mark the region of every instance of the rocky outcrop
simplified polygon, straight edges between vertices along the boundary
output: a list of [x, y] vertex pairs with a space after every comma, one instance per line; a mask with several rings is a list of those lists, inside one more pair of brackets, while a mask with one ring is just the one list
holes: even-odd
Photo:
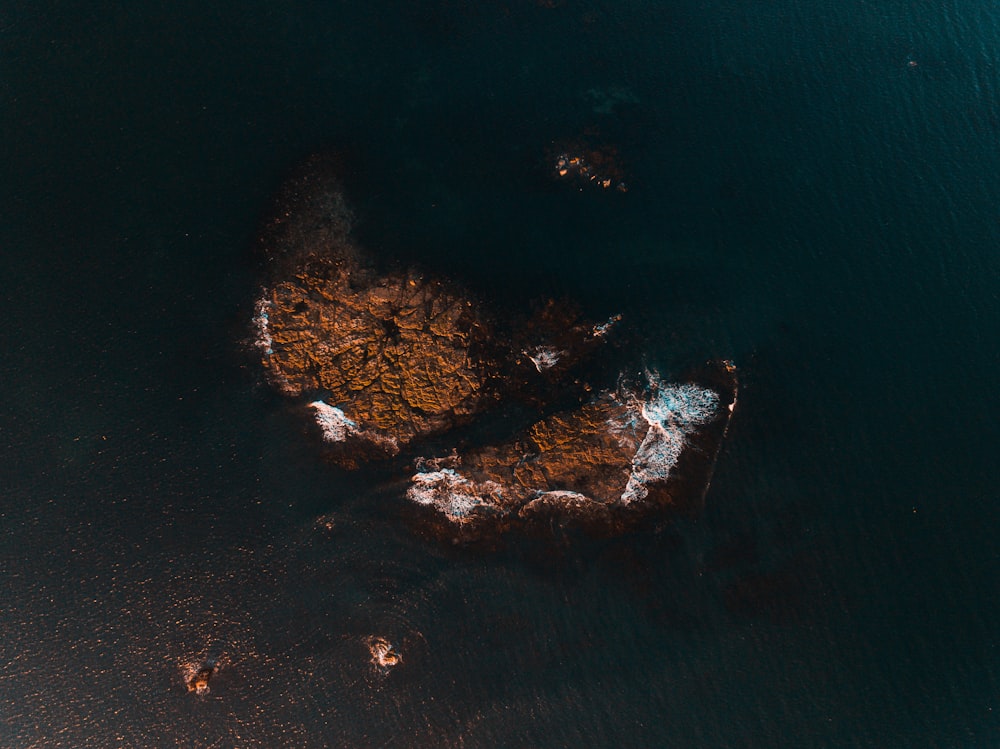
[[542, 419], [508, 442], [421, 462], [407, 493], [408, 498], [438, 515], [430, 518], [431, 525], [466, 540], [497, 529], [554, 520], [587, 527], [623, 530], [654, 510], [669, 506], [680, 507], [701, 496], [708, 484], [719, 447], [736, 403], [735, 371], [725, 363], [715, 368], [716, 386], [662, 383], [657, 376], [648, 372], [643, 381], [600, 393], [576, 410], [557, 413]]
[[481, 408], [486, 367], [472, 350], [485, 332], [470, 301], [443, 283], [411, 272], [368, 280], [358, 285], [343, 265], [324, 277], [304, 271], [269, 288], [258, 304], [258, 317], [266, 319], [264, 365], [269, 379], [281, 392], [291, 396], [323, 394], [316, 404], [318, 421], [328, 441], [344, 443], [344, 462], [354, 465], [360, 460], [394, 454], [416, 437], [439, 433], [457, 425]]

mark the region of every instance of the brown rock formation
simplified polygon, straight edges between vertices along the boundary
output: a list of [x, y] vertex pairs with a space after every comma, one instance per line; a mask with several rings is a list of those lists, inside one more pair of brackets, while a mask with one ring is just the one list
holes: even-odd
[[339, 408], [358, 429], [368, 433], [362, 441], [380, 443], [388, 455], [417, 436], [438, 433], [458, 424], [479, 408], [485, 371], [471, 350], [484, 331], [471, 302], [443, 283], [410, 273], [374, 279], [355, 286], [353, 275], [341, 268], [324, 277], [302, 272], [270, 289], [258, 305], [258, 315], [265, 318], [267, 344], [264, 361], [269, 380], [286, 395], [323, 393], [326, 404]]
[[402, 657], [394, 648], [392, 644], [385, 638], [373, 635], [366, 638], [365, 643], [369, 650], [372, 665], [377, 669], [385, 673], [394, 667], [402, 663]]
[[621, 387], [615, 392], [603, 392], [576, 410], [558, 413], [536, 423], [511, 442], [423, 463], [411, 481], [408, 499], [429, 509], [431, 525], [444, 535], [467, 539], [498, 529], [553, 518], [604, 531], [620, 531], [658, 507], [687, 505], [703, 496], [735, 404], [735, 373], [727, 363], [717, 386], [663, 384], [652, 374], [641, 387]]

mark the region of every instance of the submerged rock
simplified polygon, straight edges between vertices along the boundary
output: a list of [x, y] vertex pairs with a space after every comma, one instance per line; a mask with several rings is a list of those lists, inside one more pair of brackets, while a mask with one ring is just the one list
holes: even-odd
[[617, 147], [607, 144], [596, 144], [586, 139], [580, 139], [554, 147], [548, 157], [552, 175], [556, 180], [574, 183], [580, 190], [589, 185], [606, 190], [613, 189], [623, 193], [629, 191], [624, 179], [624, 173]]
[[197, 667], [190, 667], [185, 674], [185, 682], [188, 692], [193, 692], [199, 695], [207, 694], [210, 690], [210, 682], [216, 670], [216, 664], [209, 662]]

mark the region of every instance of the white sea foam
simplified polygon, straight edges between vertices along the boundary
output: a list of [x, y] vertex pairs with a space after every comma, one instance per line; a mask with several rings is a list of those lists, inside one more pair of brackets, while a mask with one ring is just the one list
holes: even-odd
[[567, 352], [557, 350], [544, 346], [538, 346], [530, 351], [523, 352], [534, 364], [538, 372], [542, 372], [556, 365], [560, 359]]
[[407, 492], [408, 499], [419, 504], [433, 507], [447, 517], [451, 522], [458, 523], [468, 522], [477, 511], [485, 510], [494, 511], [497, 506], [488, 500], [492, 497], [498, 497], [502, 488], [493, 481], [478, 483], [470, 480], [453, 469], [446, 468], [442, 470], [415, 474], [411, 479], [411, 485]]
[[577, 492], [566, 490], [553, 490], [540, 493], [535, 499], [542, 499], [555, 500], [564, 502], [585, 501], [593, 501], [591, 498]]
[[331, 443], [342, 443], [350, 439], [363, 441], [376, 445], [388, 455], [396, 455], [399, 451], [398, 443], [396, 439], [362, 427], [348, 417], [342, 410], [323, 401], [317, 400], [308, 405], [316, 411], [315, 418], [316, 422], [322, 431], [324, 440]]
[[318, 400], [308, 405], [316, 411], [315, 418], [323, 433], [324, 439], [329, 442], [344, 442], [349, 436], [359, 434], [360, 430], [355, 422], [348, 418], [343, 411], [322, 401]]
[[639, 408], [642, 418], [648, 425], [647, 431], [632, 460], [632, 467], [629, 479], [620, 499], [623, 505], [642, 499], [648, 495], [647, 484], [666, 481], [687, 444], [687, 437], [714, 417], [718, 408], [718, 396], [714, 391], [691, 384], [680, 384], [662, 385], [655, 373], [649, 373], [651, 396], [640, 404]]
[[651, 383], [655, 394], [643, 405], [643, 416], [651, 423], [663, 424], [667, 423], [674, 424], [688, 432], [707, 422], [716, 414], [720, 399], [716, 392], [690, 383], [680, 384], [662, 385], [654, 375], [650, 375]]
[[255, 314], [252, 321], [256, 332], [256, 336], [253, 344], [267, 355], [273, 354], [273, 341], [269, 331], [269, 321], [268, 310], [272, 304], [266, 298], [262, 298], [255, 304]]
[[[616, 394], [605, 393], [603, 397], [612, 398], [625, 407], [621, 418], [608, 422], [608, 428], [626, 449], [634, 449], [629, 478], [619, 500], [624, 505], [644, 499], [649, 493], [648, 485], [666, 480], [676, 465], [692, 433], [716, 417], [720, 398], [714, 391], [691, 384], [662, 384], [655, 373], [648, 373], [648, 387], [641, 393], [623, 388]], [[406, 498], [419, 504], [433, 507], [454, 523], [461, 524], [483, 515], [508, 512], [501, 485], [492, 481], [475, 482], [451, 467], [443, 467], [444, 461], [423, 461], [420, 466], [438, 470], [424, 470], [412, 476]], [[597, 501], [575, 491], [538, 489], [536, 495], [520, 509], [522, 513], [544, 505], [557, 504], [572, 508]], [[452, 456], [448, 461], [457, 464], [457, 456]]]

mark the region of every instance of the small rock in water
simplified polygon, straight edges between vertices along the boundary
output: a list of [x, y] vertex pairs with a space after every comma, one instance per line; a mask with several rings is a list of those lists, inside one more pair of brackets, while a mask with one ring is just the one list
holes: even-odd
[[402, 662], [402, 658], [400, 654], [395, 651], [391, 643], [383, 637], [371, 636], [366, 639], [366, 643], [369, 649], [372, 664], [378, 668], [386, 671]]
[[205, 694], [210, 691], [210, 681], [215, 672], [214, 666], [207, 664], [203, 666], [187, 679], [186, 685], [189, 692], [193, 692], [200, 695]]

